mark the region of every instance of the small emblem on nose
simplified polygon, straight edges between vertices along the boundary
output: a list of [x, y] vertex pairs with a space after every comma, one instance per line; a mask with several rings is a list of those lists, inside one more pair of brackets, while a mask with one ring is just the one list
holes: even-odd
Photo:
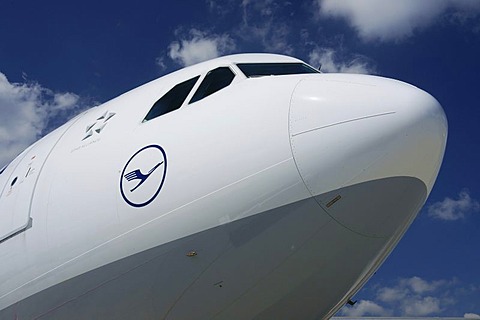
[[155, 145], [149, 145], [137, 151], [127, 162], [122, 172], [120, 179], [120, 189], [123, 199], [130, 205], [136, 207], [142, 207], [151, 203], [158, 195], [163, 186], [165, 179], [167, 164], [166, 154], [162, 147]]
[[129, 181], [136, 180], [140, 180], [138, 184], [132, 189], [129, 191], [133, 192], [135, 190], [146, 181], [151, 174], [162, 164], [163, 164], [163, 161], [156, 165], [150, 170], [145, 174], [144, 174], [139, 170], [141, 169], [137, 169], [124, 175], [124, 179], [125, 178]]

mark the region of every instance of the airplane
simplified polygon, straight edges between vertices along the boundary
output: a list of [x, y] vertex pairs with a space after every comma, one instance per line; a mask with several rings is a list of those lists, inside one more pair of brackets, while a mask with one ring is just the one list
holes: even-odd
[[442, 163], [448, 131], [446, 115], [438, 101], [423, 90], [404, 82], [377, 76], [323, 73], [296, 58], [272, 54], [237, 54], [218, 58], [178, 70], [86, 111], [33, 144], [0, 171], [0, 319], [329, 319], [354, 296], [386, 259], [420, 211], [432, 189]]

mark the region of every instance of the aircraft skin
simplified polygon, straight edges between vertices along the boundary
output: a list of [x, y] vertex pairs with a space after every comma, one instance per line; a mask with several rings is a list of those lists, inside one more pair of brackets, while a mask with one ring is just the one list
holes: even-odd
[[[376, 76], [314, 73], [248, 77], [239, 69], [238, 63], [302, 63], [293, 57], [267, 54], [242, 54], [223, 57], [188, 67], [153, 81], [83, 113], [35, 143], [0, 171], [0, 319], [325, 319], [330, 317], [358, 291], [392, 251], [423, 205], [432, 188], [442, 162], [447, 136], [447, 121], [440, 104], [429, 94], [409, 84]], [[196, 76], [200, 76], [179, 109], [151, 119], [145, 119], [155, 102], [177, 85]], [[230, 85], [196, 102], [189, 103], [208, 71], [227, 66], [235, 76]]]

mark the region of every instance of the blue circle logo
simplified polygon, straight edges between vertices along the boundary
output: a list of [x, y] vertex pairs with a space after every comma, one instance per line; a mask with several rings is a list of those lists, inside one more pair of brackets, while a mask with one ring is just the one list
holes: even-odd
[[155, 145], [150, 145], [144, 147], [136, 152], [128, 161], [123, 169], [120, 179], [120, 189], [123, 199], [130, 205], [134, 207], [142, 207], [148, 205], [156, 198], [163, 186], [165, 179], [167, 167], [167, 159], [166, 154], [162, 147]]

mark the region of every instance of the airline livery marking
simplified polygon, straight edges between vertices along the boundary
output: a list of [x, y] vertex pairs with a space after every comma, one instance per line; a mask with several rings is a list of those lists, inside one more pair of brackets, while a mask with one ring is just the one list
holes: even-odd
[[[162, 147], [155, 145], [150, 145], [144, 147], [135, 153], [128, 161], [123, 169], [120, 180], [120, 189], [123, 199], [130, 205], [136, 207], [142, 207], [151, 203], [158, 195], [164, 183], [166, 173], [167, 163], [166, 154]], [[142, 189], [142, 192], [135, 192], [138, 188]]]

